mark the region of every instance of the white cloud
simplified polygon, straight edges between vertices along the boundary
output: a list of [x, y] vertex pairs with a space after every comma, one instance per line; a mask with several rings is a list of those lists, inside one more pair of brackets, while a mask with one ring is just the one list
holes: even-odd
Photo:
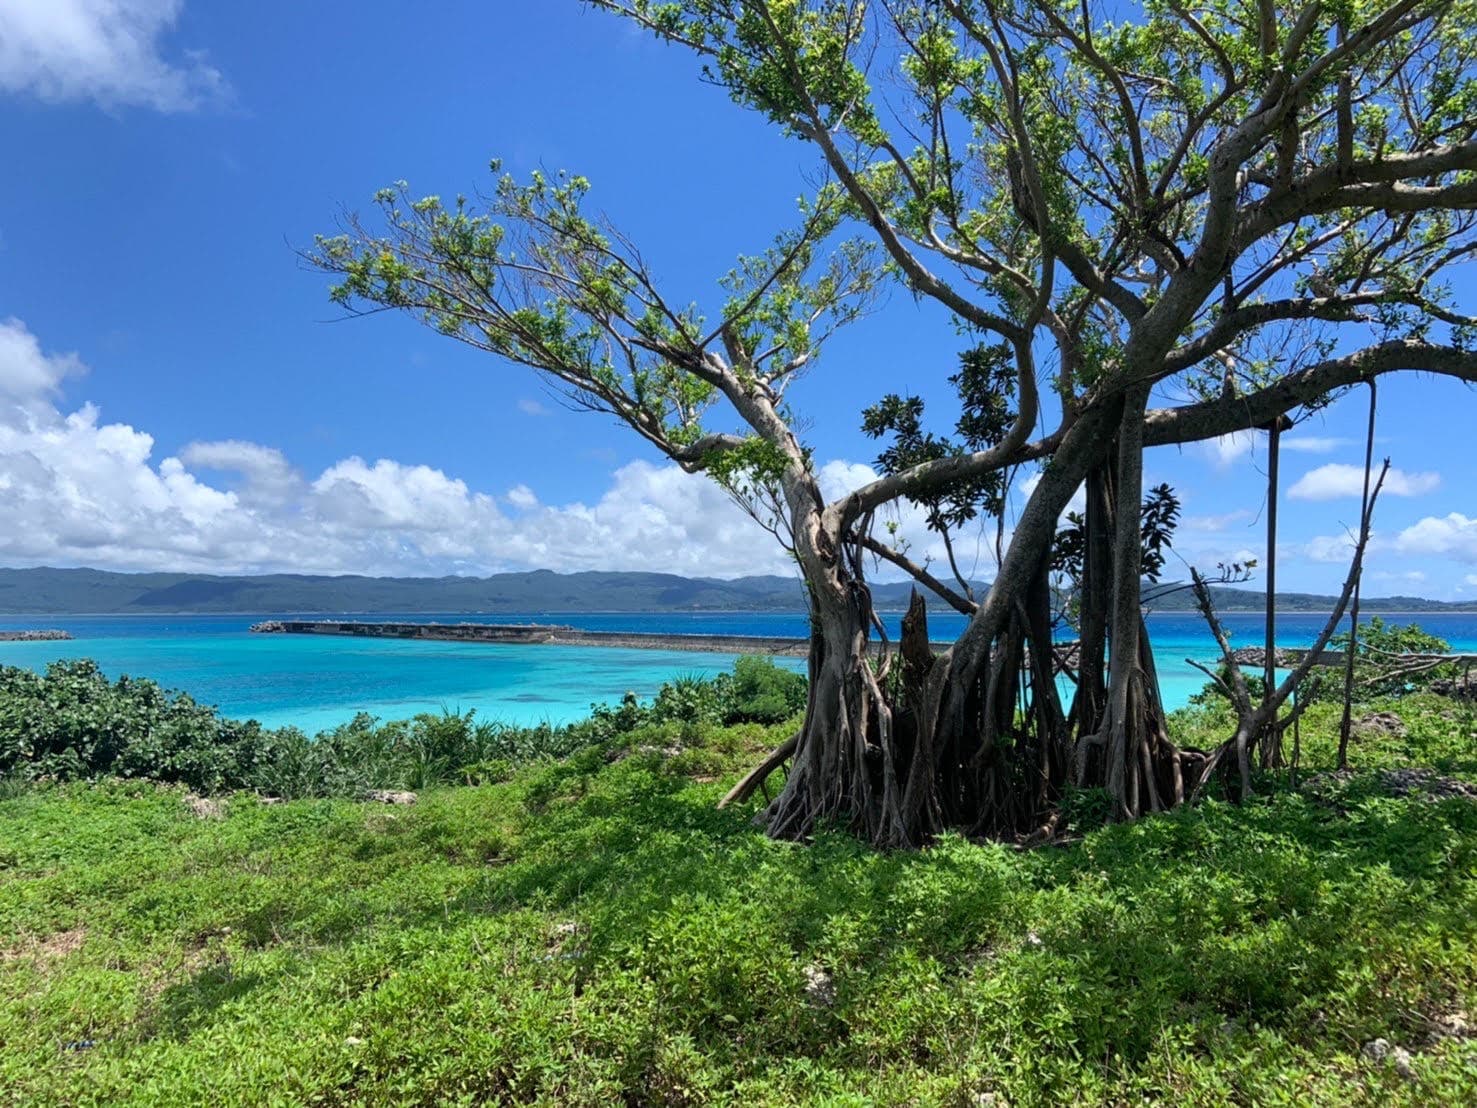
[[178, 22], [184, 0], [3, 0], [0, 4], [0, 91], [34, 96], [50, 103], [93, 101], [105, 106], [142, 106], [166, 112], [187, 111], [225, 95], [225, 79], [198, 50], [167, 51], [163, 41]]
[[[1352, 534], [1327, 536], [1315, 536], [1303, 543], [1299, 552], [1302, 556], [1313, 562], [1328, 564], [1348, 564], [1353, 557], [1355, 542]], [[1373, 545], [1373, 534], [1370, 541]]]
[[[131, 425], [107, 422], [91, 403], [70, 410], [59, 407], [57, 389], [85, 367], [75, 355], [48, 353], [24, 325], [11, 319], [0, 326], [0, 565], [92, 565], [118, 569], [399, 574], [486, 573], [512, 569], [652, 569], [715, 577], [794, 572], [787, 554], [712, 482], [668, 465], [635, 460], [614, 470], [597, 496], [549, 505], [527, 483], [483, 492], [441, 469], [384, 458], [346, 457], [316, 472], [303, 472], [276, 448], [243, 440], [193, 442], [173, 456], [159, 456], [153, 436]], [[1401, 550], [1440, 552], [1477, 566], [1477, 521], [1457, 514], [1422, 521], [1399, 536]], [[878, 519], [878, 534], [890, 520], [910, 557], [947, 572], [946, 552], [919, 509], [904, 504]], [[1215, 532], [1232, 528], [1243, 512], [1189, 519], [1176, 542], [1197, 563], [1250, 555], [1251, 551], [1224, 552], [1236, 539]], [[817, 478], [828, 499], [876, 479], [868, 465], [833, 459], [821, 466]], [[966, 529], [956, 546], [965, 575], [990, 577], [993, 528]], [[1313, 560], [1347, 563], [1348, 538], [1314, 539], [1298, 551]], [[1021, 482], [1027, 494], [1039, 478]]]
[[[1324, 500], [1345, 497], [1361, 497], [1364, 486], [1364, 471], [1362, 467], [1339, 463], [1331, 463], [1309, 471], [1288, 490], [1288, 496], [1293, 499]], [[1386, 476], [1381, 495], [1409, 497], [1424, 495], [1435, 490], [1440, 484], [1440, 474], [1435, 472], [1409, 473], [1392, 467]], [[1376, 478], [1371, 477], [1371, 487]]]
[[536, 399], [524, 397], [517, 400], [517, 408], [525, 414], [538, 417], [551, 415], [550, 410], [542, 403]]
[[7, 318], [0, 322], [0, 425], [45, 417], [51, 409], [48, 400], [65, 377], [84, 373], [86, 368], [75, 353], [45, 355], [36, 338], [19, 319]]
[[1250, 520], [1252, 513], [1246, 509], [1237, 509], [1224, 514], [1201, 516], [1187, 516], [1181, 520], [1178, 530], [1181, 533], [1188, 531], [1215, 533], [1223, 532], [1235, 524]]
[[[952, 580], [953, 572], [949, 567], [947, 549], [940, 535], [928, 528], [925, 510], [901, 500], [879, 511], [872, 532], [880, 540], [900, 550], [913, 562], [929, 567], [945, 579]], [[981, 519], [953, 532], [954, 550], [961, 573], [972, 580], [993, 576], [995, 531], [993, 520]], [[823, 464], [817, 473], [817, 481], [823, 498], [834, 500], [877, 479], [878, 475], [870, 465], [840, 460], [834, 460]], [[883, 561], [868, 573], [879, 580], [898, 580], [901, 573]]]
[[[1235, 432], [1198, 444], [1199, 451], [1219, 469], [1227, 469], [1240, 462], [1251, 457], [1261, 438], [1258, 432], [1249, 430]], [[1284, 451], [1317, 454], [1326, 454], [1346, 445], [1350, 440], [1336, 437], [1306, 436], [1288, 432], [1280, 438], [1280, 449]]]
[[823, 464], [816, 476], [823, 496], [828, 500], [833, 500], [856, 490], [876, 480], [879, 476], [870, 465], [833, 460]]
[[537, 507], [539, 503], [538, 498], [528, 486], [520, 484], [507, 491], [506, 499], [512, 506], [521, 510], [527, 510]]
[[1395, 542], [1396, 550], [1403, 555], [1434, 555], [1445, 556], [1461, 562], [1477, 563], [1477, 518], [1470, 518], [1460, 513], [1453, 512], [1444, 517], [1426, 517], [1400, 532]]
[[1251, 454], [1256, 442], [1256, 434], [1251, 431], [1238, 431], [1199, 444], [1199, 448], [1220, 469], [1228, 468]]
[[1464, 579], [1465, 583], [1473, 586], [1477, 586], [1477, 574], [1469, 574]]
[[180, 453], [180, 460], [187, 466], [236, 474], [240, 477], [240, 487], [236, 490], [243, 502], [251, 504], [273, 504], [286, 499], [301, 487], [303, 480], [280, 451], [257, 444], [236, 440], [190, 443]]
[[[712, 482], [669, 465], [633, 462], [615, 470], [604, 493], [592, 503], [542, 505], [533, 489], [516, 485], [499, 500], [434, 467], [346, 457], [313, 476], [302, 474], [275, 448], [240, 440], [190, 443], [175, 456], [156, 459], [153, 436], [126, 424], [105, 422], [90, 403], [67, 415], [55, 405], [58, 382], [84, 368], [74, 355], [47, 355], [23, 324], [12, 320], [0, 326], [0, 565], [79, 564], [126, 569], [396, 573], [485, 573], [508, 569], [659, 569], [720, 577], [760, 572], [793, 572], [784, 551]], [[834, 463], [824, 471], [827, 483], [870, 479], [867, 468]]]
[[1326, 454], [1349, 444], [1351, 440], [1345, 438], [1335, 437], [1303, 436], [1295, 434], [1284, 434], [1279, 440], [1279, 448], [1284, 451], [1319, 454]]

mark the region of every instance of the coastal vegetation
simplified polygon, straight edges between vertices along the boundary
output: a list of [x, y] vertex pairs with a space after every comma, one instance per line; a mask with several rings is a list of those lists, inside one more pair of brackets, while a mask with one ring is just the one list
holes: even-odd
[[518, 765], [561, 757], [641, 727], [669, 728], [678, 736], [700, 726], [780, 723], [804, 709], [806, 679], [763, 657], [738, 658], [732, 673], [711, 678], [681, 676], [664, 685], [649, 703], [629, 694], [617, 705], [593, 705], [590, 719], [569, 725], [520, 727], [449, 711], [385, 723], [362, 712], [349, 722], [311, 738], [298, 728], [263, 729], [257, 722], [228, 719], [184, 693], [164, 691], [155, 681], [124, 676], [112, 682], [88, 660], [55, 662], [41, 674], [19, 667], [0, 666], [0, 788], [21, 789], [32, 783], [121, 778], [182, 785], [203, 796], [247, 790], [269, 798], [337, 797], [362, 798], [370, 792], [502, 780]]
[[[12, 760], [0, 811], [0, 1104], [492, 1103], [1051, 1105], [1060, 1103], [1457, 1104], [1477, 1099], [1472, 1000], [1477, 974], [1477, 705], [1420, 691], [1361, 704], [1351, 773], [1334, 773], [1339, 705], [1314, 703], [1303, 716], [1301, 782], [1259, 771], [1256, 795], [1234, 805], [1216, 797], [1149, 820], [1120, 824], [1105, 790], [1070, 791], [1057, 841], [1032, 851], [946, 833], [925, 851], [875, 852], [834, 823], [799, 850], [752, 825], [755, 805], [715, 806], [738, 774], [794, 728], [793, 677], [750, 658], [729, 682], [674, 681], [651, 702], [613, 704], [570, 730], [490, 733], [465, 716], [347, 727], [319, 738], [326, 753], [318, 785], [201, 794], [176, 759], [128, 760], [147, 729], [175, 736], [212, 726], [227, 750], [251, 746], [205, 709], [136, 681], [107, 682], [83, 664], [30, 680], [6, 670], [0, 705], [6, 724], [53, 702], [80, 758], [98, 758], [109, 719], [124, 751], [107, 770], [55, 759], [22, 781]], [[1214, 700], [1171, 717], [1177, 742], [1209, 742], [1231, 724], [1226, 704]], [[399, 767], [372, 782], [418, 792], [372, 795], [326, 766], [346, 756]], [[724, 724], [741, 702], [790, 720]]]
[[[1142, 582], [1161, 576], [1180, 506], [1171, 487], [1144, 488], [1145, 451], [1266, 429], [1274, 439], [1351, 387], [1409, 370], [1477, 381], [1476, 320], [1446, 277], [1477, 250], [1477, 46], [1471, 0], [1288, 5], [1230, 0], [1192, 10], [1171, 3], [1109, 13], [1047, 0], [838, 2], [592, 0], [693, 58], [704, 78], [803, 148], [816, 174], [792, 228], [733, 266], [715, 311], [698, 289], [666, 289], [642, 249], [590, 204], [591, 181], [574, 173], [501, 174], [485, 195], [421, 195], [402, 182], [379, 191], [372, 219], [349, 214], [304, 255], [333, 278], [332, 298], [351, 312], [403, 311], [440, 334], [536, 372], [578, 406], [614, 415], [669, 460], [717, 479], [790, 550], [804, 579], [812, 624], [811, 693], [785, 783], [761, 816], [772, 836], [800, 841], [838, 820], [876, 847], [919, 846], [948, 831], [1016, 837], [1051, 833], [1071, 796], [1101, 788], [1123, 820], [1180, 806], [1227, 773], [1250, 796], [1255, 762], [1276, 765], [1295, 709], [1286, 682], [1254, 703], [1227, 649], [1235, 725], [1203, 748], [1173, 739], [1159, 698]], [[832, 500], [823, 495], [792, 384], [814, 369], [830, 336], [861, 321], [892, 286], [948, 312], [964, 347], [926, 389], [912, 365], [884, 397], [854, 397], [862, 430], [880, 442], [876, 479]], [[875, 650], [869, 559], [878, 559], [968, 618], [967, 627], [938, 659], [920, 646], [900, 665]], [[947, 551], [937, 568], [917, 562], [885, 527], [886, 512], [902, 502], [921, 508]], [[975, 527], [995, 536], [997, 567], [989, 588], [977, 591], [956, 565], [950, 535]], [[1071, 698], [1062, 697], [1050, 659], [1056, 621], [1070, 620], [1082, 642]], [[1366, 487], [1356, 552], [1336, 614], [1355, 596], [1378, 483]], [[1243, 579], [1250, 566], [1194, 567], [1223, 582]], [[909, 634], [926, 645], [926, 616], [918, 611]], [[1215, 605], [1201, 588], [1196, 599], [1213, 627]], [[1080, 490], [1085, 510], [1062, 519]]]

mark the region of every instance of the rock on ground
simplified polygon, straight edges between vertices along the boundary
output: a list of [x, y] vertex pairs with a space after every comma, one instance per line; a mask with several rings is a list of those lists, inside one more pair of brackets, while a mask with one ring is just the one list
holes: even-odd
[[1376, 1038], [1365, 1043], [1361, 1052], [1366, 1059], [1376, 1063], [1392, 1062], [1396, 1071], [1404, 1078], [1412, 1080], [1415, 1076], [1412, 1056], [1409, 1051], [1399, 1045], [1393, 1045], [1383, 1038]]
[[1382, 736], [1403, 737], [1406, 733], [1406, 726], [1401, 718], [1393, 712], [1376, 712], [1364, 716], [1353, 724], [1352, 731], [1357, 736]]
[[387, 804], [398, 805], [414, 805], [417, 801], [417, 793], [409, 791], [389, 790], [370, 790], [365, 797], [370, 801]]
[[827, 1008], [834, 1006], [836, 998], [836, 987], [832, 975], [821, 966], [814, 964], [804, 967], [805, 980], [804, 991], [809, 1002], [816, 1007]]
[[184, 803], [197, 818], [219, 820], [224, 819], [226, 814], [226, 805], [224, 800], [212, 798], [206, 798], [191, 794], [187, 794], [184, 799]]

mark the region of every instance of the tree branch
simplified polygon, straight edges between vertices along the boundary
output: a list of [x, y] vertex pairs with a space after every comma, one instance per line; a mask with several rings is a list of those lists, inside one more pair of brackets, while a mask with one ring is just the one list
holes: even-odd
[[1290, 374], [1270, 385], [1242, 397], [1222, 398], [1170, 409], [1156, 409], [1146, 413], [1146, 445], [1153, 446], [1200, 441], [1261, 426], [1294, 409], [1323, 398], [1336, 389], [1372, 379], [1388, 372], [1423, 371], [1477, 383], [1477, 351], [1407, 339], [1389, 341], [1342, 357], [1330, 359]]
[[869, 534], [860, 538], [861, 545], [869, 551], [903, 570], [927, 587], [957, 611], [967, 616], [973, 615], [977, 608], [976, 604], [955, 591], [938, 579], [925, 568]]

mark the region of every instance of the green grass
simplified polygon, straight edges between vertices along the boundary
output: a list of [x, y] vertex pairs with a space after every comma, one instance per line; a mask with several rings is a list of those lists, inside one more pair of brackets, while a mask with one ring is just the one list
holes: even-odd
[[[1076, 1103], [1471, 1103], [1477, 1100], [1477, 1040], [1425, 1038], [1432, 1021], [1477, 999], [1477, 804], [1384, 797], [1368, 773], [1317, 794], [1277, 792], [1238, 808], [1216, 802], [1136, 824], [1087, 830], [1071, 845], [1026, 852], [951, 837], [918, 854], [875, 855], [840, 834], [800, 847], [767, 841], [742, 813], [714, 810], [734, 771], [786, 731], [665, 724], [517, 771], [502, 784], [431, 789], [409, 808], [322, 799], [268, 805], [238, 795], [219, 821], [194, 816], [182, 789], [138, 781], [27, 787], [0, 801], [0, 1104], [684, 1103], [977, 1105], [988, 1092], [1017, 1105]], [[1477, 722], [1471, 710], [1424, 696], [1406, 701], [1407, 737], [1355, 745], [1361, 767], [1425, 764], [1477, 781]], [[1361, 1044], [1381, 1036], [1414, 1052], [1415, 1081], [1360, 1057]], [[1303, 755], [1313, 769], [1331, 760], [1330, 714], [1314, 708]], [[829, 974], [835, 1002], [812, 1000], [806, 975]], [[1184, 734], [1216, 729], [1204, 712], [1177, 721]]]

